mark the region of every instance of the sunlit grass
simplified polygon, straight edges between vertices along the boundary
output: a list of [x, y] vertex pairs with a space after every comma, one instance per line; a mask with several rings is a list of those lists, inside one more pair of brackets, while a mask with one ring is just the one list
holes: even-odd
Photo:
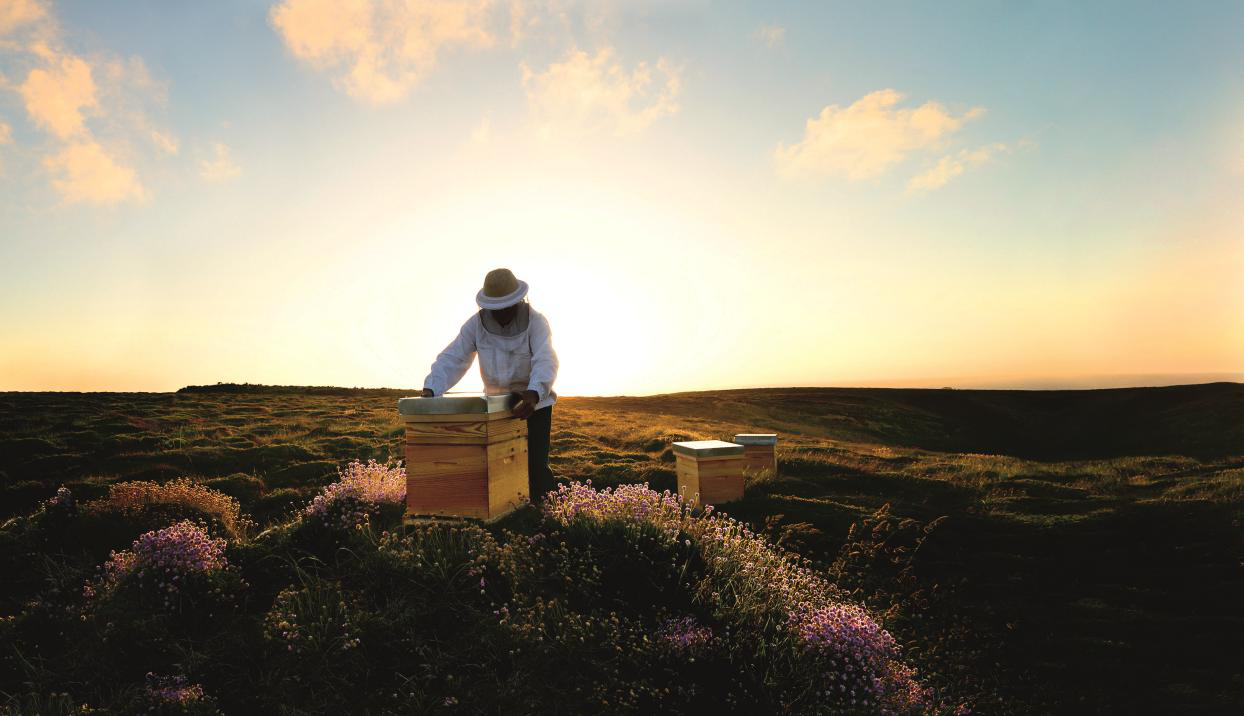
[[[1232, 578], [1239, 558], [1231, 552], [1244, 511], [1244, 463], [1229, 406], [1159, 423], [1143, 441], [1103, 420], [1083, 440], [1054, 426], [997, 435], [993, 421], [913, 409], [886, 392], [873, 406], [810, 392], [745, 391], [712, 395], [560, 400], [554, 411], [552, 466], [562, 480], [591, 480], [600, 487], [645, 481], [660, 490], [675, 487], [671, 441], [730, 437], [737, 432], [779, 432], [778, 471], [749, 477], [745, 499], [723, 509], [828, 568], [845, 547], [848, 529], [889, 504], [892, 517], [927, 524], [947, 514], [914, 563], [924, 586], [959, 584], [952, 607], [981, 639], [980, 665], [963, 656], [941, 656], [938, 661], [971, 673], [1031, 705], [1031, 713], [1058, 712], [1050, 694], [1032, 683], [1050, 683], [1102, 706], [1153, 701], [1176, 713], [1231, 698], [1229, 685], [1215, 683], [1213, 634], [1230, 634], [1241, 594]], [[231, 497], [271, 535], [288, 525], [349, 459], [400, 460], [402, 431], [393, 396], [205, 395], [0, 396], [0, 478], [6, 514], [26, 513], [63, 483], [85, 502], [106, 498], [111, 484], [128, 481], [163, 483], [181, 477]], [[895, 625], [905, 642], [934, 653], [936, 628], [924, 622]], [[1141, 697], [1119, 685], [1135, 680], [1180, 679], [1186, 689]], [[137, 519], [109, 532], [112, 548], [122, 549], [150, 525]], [[1173, 665], [1157, 656], [1196, 645], [1201, 656]], [[170, 517], [211, 516], [193, 501], [174, 504]], [[69, 577], [41, 576], [36, 569], [33, 584], [65, 582]], [[331, 594], [335, 587], [319, 585], [314, 594]], [[1208, 414], [1225, 421], [1215, 430]], [[1128, 412], [1117, 419], [1139, 424]]]

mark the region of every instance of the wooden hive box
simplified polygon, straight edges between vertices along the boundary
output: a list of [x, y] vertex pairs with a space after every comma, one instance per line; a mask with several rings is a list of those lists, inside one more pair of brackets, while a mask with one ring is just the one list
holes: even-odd
[[738, 444], [715, 440], [699, 441], [673, 442], [673, 450], [676, 460], [676, 469], [679, 493], [686, 502], [711, 505], [734, 501], [742, 498], [744, 486], [744, 447]]
[[407, 475], [407, 519], [422, 516], [451, 516], [494, 520], [512, 511], [528, 496], [527, 422], [512, 415], [509, 395], [457, 395], [432, 398], [401, 398], [397, 404], [405, 429], [404, 455]]
[[747, 474], [755, 474], [765, 469], [776, 470], [775, 448], [778, 435], [770, 433], [744, 433], [733, 436], [733, 442], [744, 446], [744, 469]]

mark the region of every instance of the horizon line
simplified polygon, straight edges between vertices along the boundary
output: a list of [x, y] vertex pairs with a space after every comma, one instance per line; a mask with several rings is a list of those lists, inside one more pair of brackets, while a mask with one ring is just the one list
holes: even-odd
[[[558, 394], [567, 398], [617, 397], [650, 397], [691, 393], [704, 393], [746, 390], [812, 389], [947, 390], [1053, 392], [1198, 386], [1219, 383], [1244, 384], [1244, 371], [1236, 372], [1107, 374], [1019, 379], [972, 377], [886, 381], [850, 381], [837, 384], [804, 385], [784, 384], [739, 385], [659, 392], [601, 394]], [[377, 386], [317, 385], [278, 384], [219, 381], [213, 384], [189, 384], [173, 390], [85, 390], [63, 389], [27, 390], [0, 390], [0, 394], [72, 393], [157, 394], [174, 394], [189, 388], [211, 388], [217, 386], [296, 389], [329, 389], [371, 391], [405, 391], [418, 392], [418, 388]]]

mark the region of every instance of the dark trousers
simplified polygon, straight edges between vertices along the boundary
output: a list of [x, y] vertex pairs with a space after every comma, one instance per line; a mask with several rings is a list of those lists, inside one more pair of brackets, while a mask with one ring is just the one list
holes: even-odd
[[536, 410], [527, 418], [528, 444], [529, 495], [533, 503], [539, 503], [548, 492], [554, 489], [555, 479], [548, 462], [550, 442], [552, 405]]

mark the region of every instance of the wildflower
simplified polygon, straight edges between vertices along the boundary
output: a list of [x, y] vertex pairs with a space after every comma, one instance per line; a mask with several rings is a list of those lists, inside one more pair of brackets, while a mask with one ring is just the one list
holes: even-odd
[[146, 690], [148, 699], [153, 706], [185, 706], [190, 703], [202, 700], [205, 693], [199, 684], [190, 684], [185, 676], [180, 675], [168, 676], [159, 676], [149, 671], [146, 676]]
[[62, 485], [58, 489], [54, 496], [44, 501], [43, 504], [44, 509], [48, 511], [61, 511], [72, 512], [75, 508], [76, 504], [75, 499], [71, 491], [66, 487]]
[[348, 464], [345, 470], [338, 470], [338, 480], [324, 488], [304, 511], [307, 516], [348, 529], [353, 528], [358, 529], [374, 515], [382, 504], [404, 504], [406, 497], [406, 470], [399, 465], [378, 464], [374, 459], [364, 464], [356, 460]]
[[181, 589], [183, 577], [205, 574], [225, 568], [228, 563], [224, 553], [226, 541], [220, 538], [213, 538], [201, 527], [185, 519], [171, 526], [145, 533], [133, 542], [130, 549], [120, 552], [114, 551], [102, 567], [102, 576], [96, 585], [88, 584], [83, 592], [89, 599], [111, 590], [124, 579], [132, 577], [160, 592], [175, 594]]
[[707, 627], [698, 625], [694, 617], [689, 616], [679, 619], [670, 619], [665, 621], [657, 632], [658, 639], [671, 646], [677, 651], [685, 651], [708, 644], [712, 637], [712, 631]]

